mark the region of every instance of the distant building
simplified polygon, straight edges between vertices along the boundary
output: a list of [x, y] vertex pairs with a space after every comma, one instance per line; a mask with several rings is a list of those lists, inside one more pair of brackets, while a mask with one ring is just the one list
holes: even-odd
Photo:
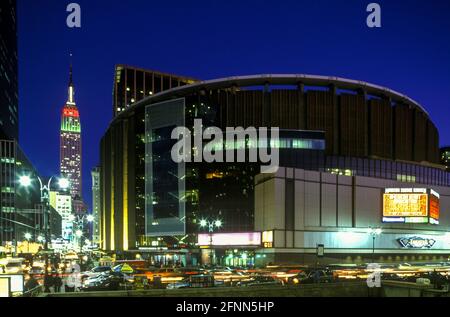
[[18, 65], [17, 61], [18, 57], [17, 49], [16, 0], [2, 0], [0, 3], [0, 66], [0, 139], [19, 139], [19, 125], [18, 118], [19, 114], [18, 105], [18, 88], [17, 75]]
[[197, 82], [198, 80], [192, 78], [163, 73], [151, 70], [147, 70], [124, 65], [117, 65], [116, 67], [113, 91], [113, 116], [116, 116], [126, 109], [132, 104], [152, 95], [159, 93], [163, 91]]
[[92, 215], [94, 218], [92, 232], [92, 239], [94, 244], [99, 245], [100, 243], [100, 223], [101, 219], [100, 214], [101, 207], [100, 194], [100, 167], [96, 167], [91, 171], [92, 179]]
[[[51, 240], [53, 240], [61, 238], [63, 233], [62, 230], [62, 217], [57, 210], [50, 205], [49, 209], [49, 213], [48, 226]], [[37, 225], [40, 229], [40, 235], [45, 238], [45, 223], [43, 205], [39, 203], [34, 210]], [[34, 238], [37, 240], [37, 237]]]
[[441, 159], [441, 164], [445, 166], [447, 171], [450, 171], [450, 147], [444, 147], [440, 149]]
[[51, 207], [55, 209], [61, 217], [61, 234], [62, 238], [66, 240], [70, 240], [72, 236], [73, 232], [73, 221], [71, 220], [72, 210], [72, 198], [70, 194], [62, 192], [52, 191], [50, 193], [50, 203]]
[[60, 174], [67, 177], [70, 182], [71, 192], [72, 197], [75, 199], [81, 200], [82, 194], [82, 150], [81, 127], [79, 112], [74, 99], [74, 94], [75, 94], [72, 76], [72, 65], [70, 68], [70, 76], [68, 92], [68, 99], [62, 111], [60, 138]]

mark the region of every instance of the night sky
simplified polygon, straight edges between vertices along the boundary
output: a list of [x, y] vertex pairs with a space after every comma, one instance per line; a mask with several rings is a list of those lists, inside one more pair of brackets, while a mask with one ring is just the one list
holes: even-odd
[[[387, 1], [355, 0], [298, 0], [292, 1], [248, 0], [197, 1], [107, 0], [18, 0], [19, 37], [20, 141], [23, 149], [42, 175], [58, 174], [59, 168], [59, 134], [61, 109], [67, 100], [69, 50], [74, 53], [74, 81], [76, 89], [75, 98], [81, 114], [83, 134], [83, 189], [85, 201], [91, 206], [91, 186], [90, 169], [99, 163], [99, 142], [112, 117], [112, 90], [115, 64], [125, 64], [203, 79], [266, 73], [302, 73], [342, 77], [366, 81], [391, 88], [409, 96], [424, 106], [439, 129], [441, 145], [450, 144], [450, 0], [391, 0]], [[366, 25], [366, 7], [371, 1], [382, 4], [382, 29], [369, 29]], [[66, 6], [71, 2], [78, 2], [82, 8], [82, 29], [69, 29], [66, 25]]]

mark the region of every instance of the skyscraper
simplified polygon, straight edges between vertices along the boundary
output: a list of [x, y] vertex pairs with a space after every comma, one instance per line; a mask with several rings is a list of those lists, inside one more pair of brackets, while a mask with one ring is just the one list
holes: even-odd
[[68, 100], [62, 110], [60, 138], [60, 169], [61, 175], [63, 175], [69, 179], [71, 186], [71, 194], [73, 198], [77, 200], [81, 199], [82, 193], [82, 158], [81, 160], [82, 151], [81, 128], [79, 112], [74, 99], [74, 88], [72, 74], [72, 64], [70, 67], [70, 77], [68, 91]]
[[92, 216], [94, 217], [92, 235], [92, 242], [97, 245], [100, 245], [100, 220], [101, 222], [100, 215], [101, 204], [100, 195], [100, 167], [96, 167], [91, 171], [92, 181]]
[[17, 38], [16, 15], [16, 0], [4, 0], [0, 2], [0, 80], [0, 139], [6, 139], [10, 140], [14, 139], [18, 140], [19, 135], [18, 114], [18, 105], [17, 60]]

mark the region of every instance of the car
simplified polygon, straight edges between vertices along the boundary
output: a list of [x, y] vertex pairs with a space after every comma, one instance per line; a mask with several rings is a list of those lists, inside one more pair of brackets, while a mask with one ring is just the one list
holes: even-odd
[[296, 274], [296, 275], [289, 277], [288, 276], [287, 283], [290, 284], [295, 284], [293, 285], [300, 284], [304, 284], [309, 283], [309, 274], [305, 273], [307, 272], [302, 271], [302, 272]]
[[147, 278], [150, 282], [154, 282], [155, 277], [159, 277], [162, 283], [164, 283], [177, 282], [183, 280], [184, 276], [183, 271], [182, 273], [179, 269], [167, 268], [162, 268], [152, 271], [146, 271], [145, 273], [147, 277]]
[[294, 276], [288, 278], [288, 284], [302, 284], [323, 283], [330, 283], [334, 281], [335, 279], [332, 273], [332, 272], [325, 270], [313, 270], [308, 273], [304, 272], [299, 273]]
[[181, 281], [173, 283], [169, 283], [166, 288], [169, 289], [176, 289], [189, 288], [190, 286], [190, 278], [186, 278]]
[[89, 271], [83, 272], [81, 274], [81, 278], [84, 279], [90, 277], [95, 277], [105, 272], [111, 272], [111, 267], [107, 266], [98, 266]]
[[274, 278], [270, 276], [256, 276], [245, 280], [243, 280], [237, 283], [237, 286], [241, 287], [245, 287], [266, 286], [280, 286], [284, 285], [283, 281]]
[[132, 287], [130, 282], [125, 274], [118, 272], [104, 272], [95, 277], [90, 277], [83, 281], [81, 288], [82, 291], [114, 291], [122, 289], [124, 287], [128, 289]]
[[28, 272], [28, 274], [33, 275], [43, 275], [45, 274], [45, 270], [44, 267], [38, 266], [33, 266], [33, 268], [32, 266]]
[[24, 264], [24, 259], [20, 258], [9, 258], [5, 259], [2, 259], [2, 264], [1, 271], [6, 274], [23, 274], [25, 265]]
[[333, 281], [334, 279], [333, 275], [331, 272], [324, 270], [312, 270], [308, 275], [308, 279], [306, 280], [310, 283], [329, 283]]
[[195, 288], [216, 287], [224, 286], [224, 282], [219, 280], [219, 281], [215, 280], [213, 275], [203, 274], [200, 274], [196, 275], [192, 275], [180, 281], [172, 283], [169, 283], [166, 288], [169, 289]]

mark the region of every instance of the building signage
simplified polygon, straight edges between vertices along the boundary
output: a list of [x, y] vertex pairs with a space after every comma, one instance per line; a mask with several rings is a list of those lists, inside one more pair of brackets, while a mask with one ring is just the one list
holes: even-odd
[[418, 249], [429, 249], [433, 247], [436, 242], [436, 240], [432, 239], [417, 237], [413, 237], [409, 238], [402, 238], [398, 239], [399, 243], [405, 248]]
[[272, 248], [273, 246], [273, 231], [264, 231], [266, 232], [262, 232], [262, 239], [263, 247], [266, 248]]
[[198, 245], [201, 246], [261, 246], [261, 232], [251, 232], [249, 233], [223, 233], [201, 234], [198, 235]]
[[418, 224], [422, 223], [439, 224], [439, 194], [432, 189], [414, 188], [388, 188], [383, 195], [383, 222], [408, 223], [413, 223]]
[[322, 244], [318, 244], [317, 247], [317, 256], [320, 257], [324, 257], [324, 245]]
[[440, 213], [440, 206], [439, 199], [438, 197], [434, 195], [430, 195], [429, 198], [430, 202], [429, 207], [429, 216], [434, 219], [437, 220], [439, 219]]

